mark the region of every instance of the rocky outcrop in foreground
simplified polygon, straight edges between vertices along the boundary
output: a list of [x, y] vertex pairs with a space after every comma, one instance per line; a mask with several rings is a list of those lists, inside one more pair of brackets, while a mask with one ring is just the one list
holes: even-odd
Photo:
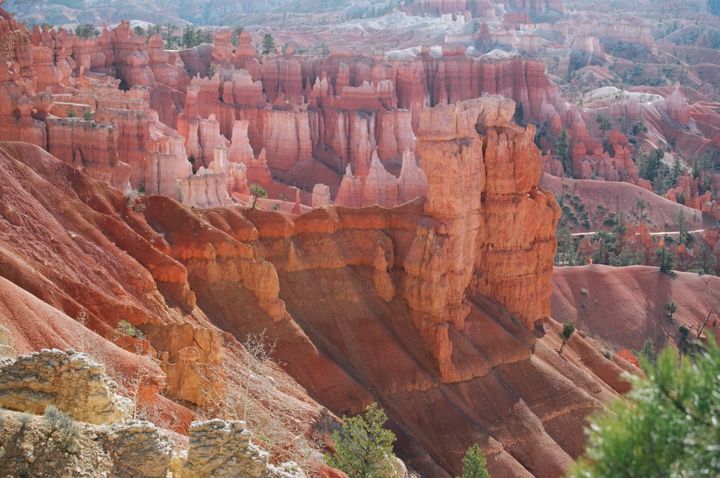
[[118, 396], [116, 384], [105, 375], [104, 367], [84, 354], [54, 350], [44, 350], [0, 363], [0, 407], [15, 410], [41, 414], [48, 406], [53, 405], [76, 420], [96, 424], [101, 424], [117, 422], [130, 417], [132, 403], [129, 399]]
[[[189, 435], [190, 446], [187, 451], [173, 434], [149, 422], [129, 419], [132, 404], [130, 400], [117, 394], [103, 367], [86, 356], [72, 351], [44, 350], [5, 361], [0, 369], [1, 406], [18, 412], [0, 411], [3, 425], [0, 429], [0, 445], [3, 453], [0, 459], [0, 471], [3, 475], [56, 476], [70, 477], [91, 476], [153, 478], [222, 478], [227, 477], [266, 478], [305, 478], [303, 471], [294, 462], [275, 466], [268, 463], [269, 454], [253, 444], [245, 422], [216, 420], [192, 423]], [[44, 418], [34, 418], [27, 414], [39, 414], [44, 412]], [[48, 407], [55, 407], [58, 411], [51, 411]]]

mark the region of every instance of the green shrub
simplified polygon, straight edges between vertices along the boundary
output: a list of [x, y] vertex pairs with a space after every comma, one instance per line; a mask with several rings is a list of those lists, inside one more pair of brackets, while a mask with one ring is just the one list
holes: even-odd
[[396, 438], [393, 432], [384, 428], [387, 418], [386, 413], [373, 402], [362, 415], [351, 417], [343, 417], [344, 422], [340, 429], [333, 432], [332, 439], [335, 445], [335, 453], [326, 457], [326, 463], [346, 473], [349, 478], [388, 478], [394, 475], [394, 461], [393, 444]]
[[268, 195], [265, 189], [261, 186], [257, 184], [253, 184], [249, 187], [252, 197], [253, 195], [252, 209], [255, 209], [258, 198], [267, 198]]
[[575, 327], [573, 323], [568, 321], [563, 324], [563, 328], [560, 334], [562, 340], [562, 344], [559, 352], [561, 355], [563, 351], [569, 340], [575, 331]]
[[139, 339], [143, 339], [144, 335], [141, 330], [134, 326], [130, 323], [122, 319], [118, 324], [116, 330], [120, 333], [132, 337]]
[[32, 417], [27, 413], [21, 413], [19, 418], [20, 426], [20, 430], [24, 432], [25, 431], [27, 430], [32, 420]]
[[80, 430], [72, 419], [66, 414], [62, 412], [52, 405], [45, 408], [44, 419], [51, 435], [56, 435], [58, 440], [59, 447], [64, 451], [69, 453], [76, 454], [80, 451], [79, 445], [80, 437]]

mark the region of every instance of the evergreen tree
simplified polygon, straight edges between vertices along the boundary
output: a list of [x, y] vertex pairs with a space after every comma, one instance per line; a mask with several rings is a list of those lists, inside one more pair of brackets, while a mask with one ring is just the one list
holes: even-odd
[[665, 247], [662, 247], [656, 251], [656, 255], [659, 263], [660, 264], [659, 269], [660, 272], [673, 278], [677, 275], [673, 270], [675, 259], [674, 254]]
[[182, 42], [182, 46], [186, 48], [191, 48], [196, 46], [196, 38], [197, 34], [196, 31], [192, 25], [185, 25], [183, 29]]
[[275, 42], [274, 37], [268, 33], [264, 35], [262, 42], [262, 55], [268, 55], [275, 52], [276, 50]]
[[562, 133], [555, 142], [555, 150], [557, 155], [560, 156], [566, 176], [573, 177], [574, 173], [574, 168], [570, 147], [569, 135], [567, 129], [563, 129]]
[[684, 212], [682, 208], [677, 214], [676, 220], [679, 233], [679, 244], [684, 245], [687, 247], [692, 247], [693, 238], [690, 234]]
[[99, 33], [97, 29], [91, 24], [82, 24], [76, 28], [75, 32], [78, 37], [87, 39], [96, 37]]
[[679, 178], [682, 173], [682, 166], [678, 157], [675, 157], [671, 171], [669, 182], [670, 187], [675, 187], [677, 183], [677, 179]]
[[639, 175], [644, 179], [651, 181], [655, 185], [657, 180], [662, 158], [664, 157], [664, 151], [661, 149], [655, 149], [647, 156], [640, 160]]
[[487, 469], [487, 463], [486, 458], [477, 444], [473, 444], [466, 452], [463, 459], [463, 472], [460, 478], [491, 478]]
[[720, 429], [717, 423], [720, 416], [720, 349], [712, 340], [706, 345], [694, 343], [695, 355], [678, 357], [678, 351], [668, 347], [658, 357], [656, 362], [641, 359], [646, 378], [634, 376], [633, 389], [626, 399], [619, 399], [603, 414], [594, 418], [589, 430], [588, 446], [585, 455], [570, 473], [571, 478], [664, 477], [720, 477]]
[[596, 121], [602, 133], [604, 134], [612, 129], [612, 124], [610, 120], [605, 116], [603, 115], [599, 115], [596, 119]]
[[563, 328], [560, 334], [562, 339], [562, 343], [561, 347], [558, 352], [562, 355], [563, 351], [569, 340], [575, 331], [575, 325], [571, 322], [568, 321], [564, 323]]
[[560, 266], [567, 265], [572, 266], [578, 264], [577, 249], [571, 231], [566, 227], [561, 227], [558, 229], [557, 238], [558, 245], [555, 260], [555, 265]]
[[386, 413], [373, 402], [363, 414], [353, 417], [343, 417], [343, 424], [340, 430], [335, 431], [332, 435], [332, 439], [335, 445], [335, 453], [326, 457], [326, 463], [346, 473], [349, 478], [390, 478], [395, 475], [393, 445], [396, 439], [392, 431], [385, 429], [384, 425], [387, 420]]
[[252, 207], [250, 208], [255, 209], [258, 198], [267, 198], [268, 195], [265, 189], [261, 186], [257, 184], [252, 184], [249, 189], [253, 197]]
[[242, 26], [238, 26], [233, 29], [231, 38], [231, 42], [233, 46], [237, 47], [239, 44], [239, 39], [241, 34], [243, 33], [244, 29]]

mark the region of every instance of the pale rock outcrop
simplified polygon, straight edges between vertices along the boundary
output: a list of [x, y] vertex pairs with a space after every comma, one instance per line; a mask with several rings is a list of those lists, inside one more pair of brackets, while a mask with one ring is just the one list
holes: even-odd
[[115, 476], [130, 476], [140, 478], [166, 478], [172, 455], [172, 449], [167, 431], [157, 428], [154, 424], [144, 421], [133, 420], [127, 422], [119, 423], [108, 427], [105, 437], [106, 447], [113, 462]]
[[363, 205], [378, 205], [386, 207], [392, 207], [398, 204], [398, 190], [397, 179], [385, 170], [376, 152], [373, 153], [370, 168], [366, 178], [364, 178]]
[[83, 354], [72, 351], [62, 351], [53, 349], [36, 352], [3, 362], [0, 366], [0, 406], [14, 410], [42, 414], [47, 406], [52, 405], [76, 420], [97, 424], [111, 423], [121, 421], [129, 416], [131, 405], [129, 400], [117, 394], [117, 385], [106, 375], [104, 367]]
[[679, 84], [678, 86], [677, 84], [672, 93], [664, 99], [664, 104], [665, 112], [677, 123], [682, 126], [686, 126], [690, 120], [690, 112], [687, 100], [680, 90]]
[[403, 203], [408, 202], [416, 198], [426, 195], [428, 186], [427, 177], [425, 173], [417, 164], [416, 157], [411, 151], [406, 149], [403, 154], [403, 159], [401, 172], [398, 181], [398, 202]]
[[13, 346], [13, 341], [11, 332], [4, 326], [0, 325], [0, 360], [7, 359], [14, 359], [17, 355], [17, 354]]
[[202, 406], [207, 404], [216, 396], [224, 392], [221, 375], [224, 368], [221, 339], [213, 330], [195, 327], [189, 323], [183, 324], [157, 325], [148, 325], [145, 329], [146, 336], [158, 353], [161, 367], [166, 376], [166, 387], [171, 396]]
[[185, 464], [182, 470], [182, 478], [232, 478], [238, 477], [251, 478], [304, 478], [304, 474], [301, 469], [292, 463], [287, 463], [277, 466], [269, 465], [268, 461], [269, 455], [251, 442], [252, 433], [246, 428], [246, 423], [242, 421], [225, 421], [217, 419], [207, 421], [195, 422], [190, 427], [190, 445]]
[[246, 120], [236, 120], [233, 125], [232, 142], [229, 151], [229, 161], [232, 163], [242, 163], [247, 164], [254, 159], [254, 154], [249, 141], [248, 132], [249, 122]]
[[215, 150], [218, 148], [224, 148], [226, 149], [230, 147], [230, 142], [220, 133], [220, 124], [213, 113], [206, 119], [200, 119], [198, 122], [198, 132], [199, 142], [202, 153], [201, 155], [202, 163], [205, 167], [209, 167], [210, 163], [215, 159]]
[[328, 186], [324, 184], [317, 184], [313, 187], [312, 196], [312, 206], [313, 208], [326, 206], [331, 204], [331, 198], [330, 191]]
[[201, 166], [195, 174], [185, 179], [178, 180], [178, 184], [180, 191], [180, 199], [183, 204], [203, 208], [223, 206], [230, 204], [231, 200], [228, 191], [228, 173], [229, 169], [227, 157], [227, 149], [219, 147], [213, 150], [214, 158], [210, 163], [208, 167]]
[[312, 148], [309, 125], [308, 115], [306, 111], [288, 111], [275, 110], [267, 112], [264, 138], [268, 164], [272, 168], [282, 171], [288, 171], [300, 162], [312, 159]]
[[149, 156], [145, 172], [144, 184], [146, 193], [153, 194], [163, 194], [175, 198], [179, 198], [178, 180], [185, 179], [192, 175], [192, 165], [189, 161], [185, 148], [185, 139], [174, 130], [159, 122], [157, 114], [153, 112], [150, 117], [148, 145]]

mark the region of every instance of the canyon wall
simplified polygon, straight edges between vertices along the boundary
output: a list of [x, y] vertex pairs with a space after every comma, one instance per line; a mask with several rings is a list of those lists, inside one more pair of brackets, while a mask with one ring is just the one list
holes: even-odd
[[[208, 339], [215, 327], [240, 340], [250, 333], [264, 331], [276, 344], [275, 360], [316, 399], [336, 413], [354, 413], [376, 400], [386, 409], [399, 439], [399, 454], [425, 475], [447, 477], [458, 473], [462, 455], [471, 442], [479, 442], [488, 456], [490, 471], [501, 476], [560, 476], [582, 449], [582, 419], [627, 387], [618, 377], [623, 365], [604, 358], [593, 344], [578, 336], [562, 358], [557, 354], [559, 325], [549, 319], [550, 277], [558, 206], [538, 188], [541, 158], [532, 141], [534, 129], [513, 125], [514, 102], [494, 96], [422, 111], [415, 155], [426, 174], [428, 196], [391, 209], [323, 207], [299, 216], [239, 208], [188, 209], [164, 196], [148, 196], [132, 201], [33, 146], [7, 143], [1, 149], [7, 196], [15, 199], [2, 210], [8, 247], [0, 273], [49, 304], [75, 318], [84, 309], [89, 327], [110, 338], [119, 320], [127, 320], [146, 333], [149, 350], [163, 358], [147, 397], [180, 412], [173, 402], [153, 397], [164, 386], [167, 396], [198, 404], [217, 376], [203, 372], [231, 359], [226, 340]], [[45, 267], [22, 244], [30, 244], [38, 226], [54, 228], [67, 227], [41, 236], [62, 238], [45, 257]], [[106, 265], [88, 278], [79, 272], [105, 258]], [[37, 341], [9, 320], [17, 340]], [[60, 222], [47, 220], [46, 214], [62, 218], [72, 210], [80, 212]], [[103, 361], [124, 355], [104, 347]], [[44, 191], [29, 202], [21, 200], [31, 191]], [[22, 217], [36, 217], [30, 229]], [[312, 414], [297, 411], [312, 424]], [[103, 246], [89, 248], [86, 239]], [[232, 360], [225, 367], [240, 366]]]
[[[433, 477], [458, 473], [460, 460], [470, 440], [480, 441], [489, 458], [491, 472], [504, 476], [559, 476], [582, 449], [582, 419], [628, 385], [618, 379], [621, 366], [606, 359], [580, 337], [568, 362], [557, 355], [559, 325], [548, 319], [555, 222], [559, 211], [552, 198], [539, 190], [540, 157], [532, 141], [534, 130], [513, 125], [514, 103], [494, 96], [482, 99], [423, 111], [416, 153], [428, 179], [427, 200], [417, 200], [393, 209], [320, 208], [296, 218], [254, 210], [210, 209], [196, 217], [177, 210], [172, 201], [147, 200], [144, 214], [153, 229], [165, 231], [171, 254], [184, 264], [198, 304], [216, 325], [238, 336], [262, 330], [277, 339], [277, 357], [293, 377], [337, 413], [357, 412], [376, 399], [388, 412], [400, 442], [400, 453], [412, 466]], [[550, 405], [541, 390], [567, 397]], [[216, 254], [207, 255], [200, 245], [208, 240]], [[549, 333], [539, 340], [534, 336], [545, 328]], [[477, 408], [477, 399], [488, 406]]]

